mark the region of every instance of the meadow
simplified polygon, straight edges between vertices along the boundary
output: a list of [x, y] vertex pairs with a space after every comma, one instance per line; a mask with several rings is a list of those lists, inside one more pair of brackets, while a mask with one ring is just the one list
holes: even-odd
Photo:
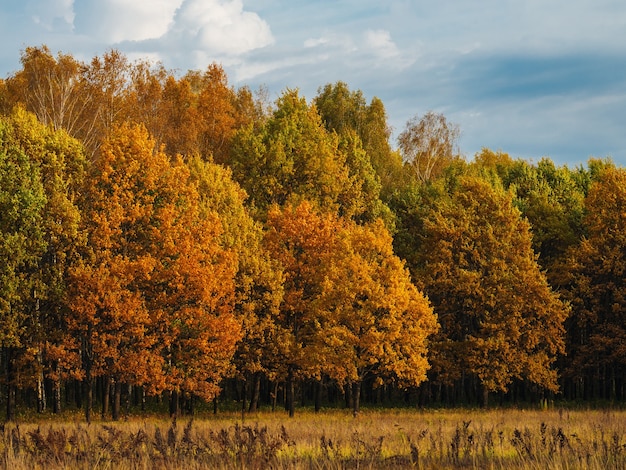
[[198, 469], [202, 468], [283, 469], [449, 468], [528, 469], [626, 469], [626, 410], [585, 410], [463, 409], [429, 410], [387, 409], [382, 410], [365, 410], [355, 417], [346, 410], [302, 411], [290, 419], [284, 413], [264, 411], [243, 417], [237, 413], [203, 414], [171, 421], [157, 417], [129, 417], [119, 422], [95, 421], [90, 425], [81, 422], [81, 416], [65, 415], [63, 420], [51, 417], [4, 424], [0, 429], [0, 452], [3, 467], [15, 470], [39, 468], [94, 469]]

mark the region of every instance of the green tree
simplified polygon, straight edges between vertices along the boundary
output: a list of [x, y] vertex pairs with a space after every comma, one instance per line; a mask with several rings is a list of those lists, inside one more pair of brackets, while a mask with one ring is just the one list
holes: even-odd
[[546, 269], [550, 280], [561, 275], [561, 264], [568, 247], [577, 244], [583, 233], [583, 204], [585, 189], [578, 181], [578, 171], [571, 171], [567, 166], [557, 167], [549, 158], [542, 158], [536, 165], [522, 160], [512, 160], [508, 155], [484, 149], [475, 157], [475, 163], [481, 170], [490, 169], [496, 172], [505, 188], [513, 190], [515, 196], [514, 203], [531, 224], [533, 239], [533, 249], [539, 256], [539, 264]]
[[238, 131], [234, 139], [231, 163], [234, 177], [250, 196], [250, 204], [263, 214], [274, 204], [283, 205], [307, 199], [330, 211], [341, 211], [340, 197], [350, 188], [349, 174], [345, 164], [345, 155], [338, 150], [338, 139], [326, 131], [315, 108], [307, 104], [305, 99], [300, 97], [298, 91], [288, 90], [278, 99], [274, 113], [258, 131], [251, 125]]
[[[46, 249], [43, 227], [43, 212], [46, 200], [38, 169], [21, 149], [11, 146], [7, 149], [4, 145], [0, 150], [0, 256], [3, 261], [0, 267], [0, 342], [4, 358], [6, 377], [6, 419], [14, 420], [16, 391], [18, 376], [16, 369], [17, 354], [25, 350], [28, 343], [25, 338], [36, 314], [35, 309], [37, 293], [40, 287], [39, 280], [31, 275], [37, 272], [40, 261]], [[7, 130], [7, 122], [0, 121], [0, 141], [4, 144]]]
[[398, 182], [402, 171], [402, 160], [398, 152], [393, 152], [389, 143], [389, 138], [391, 134], [384, 105], [380, 99], [375, 96], [368, 106], [361, 90], [350, 91], [346, 83], [340, 81], [334, 84], [328, 84], [318, 90], [318, 95], [313, 99], [324, 124], [329, 131], [334, 131], [342, 138], [352, 142], [355, 138], [349, 135], [354, 132], [361, 141], [361, 145], [381, 187], [379, 189], [385, 199], [392, 193]]
[[427, 294], [439, 316], [442, 331], [431, 347], [433, 379], [442, 383], [464, 386], [463, 379], [477, 379], [482, 387], [484, 403], [491, 391], [506, 391], [513, 380], [524, 380], [554, 392], [558, 388], [556, 372], [552, 366], [558, 354], [564, 351], [564, 322], [569, 309], [550, 288], [532, 249], [530, 226], [513, 205], [511, 194], [478, 178], [465, 176], [446, 188], [443, 184], [427, 198], [414, 238], [415, 261], [411, 268], [418, 285]]
[[78, 228], [81, 214], [74, 202], [83, 177], [85, 161], [83, 150], [79, 142], [71, 138], [62, 130], [55, 130], [38, 122], [35, 116], [17, 107], [5, 122], [0, 147], [9, 153], [17, 152], [27, 156], [30, 163], [38, 171], [45, 196], [45, 202], [39, 226], [46, 247], [29, 275], [29, 281], [32, 285], [30, 305], [27, 309], [30, 313], [29, 325], [23, 331], [22, 342], [27, 346], [19, 358], [22, 368], [23, 386], [36, 386], [38, 410], [43, 411], [46, 406], [45, 390], [43, 386], [44, 374], [48, 375], [54, 382], [54, 408], [57, 412], [60, 407], [60, 378], [56, 370], [60, 352], [59, 347], [65, 334], [64, 329], [66, 282], [67, 271], [75, 257], [76, 250], [82, 241]]
[[626, 215], [623, 209], [626, 205], [626, 171], [608, 165], [598, 175], [597, 181], [592, 184], [585, 200], [585, 213], [584, 224], [587, 234], [579, 244], [571, 247], [565, 273], [563, 287], [572, 305], [572, 315], [568, 322], [568, 339], [566, 375], [572, 379], [576, 389], [570, 394], [578, 398], [603, 398], [614, 399], [618, 391], [617, 382], [626, 369], [626, 353], [624, 349], [626, 338], [626, 287], [624, 275], [626, 267], [625, 251], [626, 243]]

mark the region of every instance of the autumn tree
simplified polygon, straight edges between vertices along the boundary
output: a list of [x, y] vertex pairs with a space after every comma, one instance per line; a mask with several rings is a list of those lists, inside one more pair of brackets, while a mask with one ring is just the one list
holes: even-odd
[[[284, 296], [277, 321], [283, 330], [281, 345], [287, 370], [287, 400], [290, 416], [294, 410], [293, 386], [296, 379], [321, 378], [325, 374], [341, 384], [352, 384], [358, 399], [362, 380], [371, 373], [379, 378], [395, 379], [400, 386], [417, 385], [426, 377], [426, 337], [436, 329], [436, 320], [426, 300], [411, 283], [407, 272], [398, 258], [393, 255], [390, 236], [380, 222], [365, 227], [334, 215], [317, 213], [309, 203], [304, 202], [296, 207], [276, 208], [269, 212], [267, 246], [284, 268]], [[354, 399], [354, 408], [358, 412], [359, 401]]]
[[[350, 211], [351, 198], [346, 196], [355, 189], [346, 164], [346, 153], [340, 150], [337, 136], [329, 133], [324, 127], [315, 107], [309, 106], [296, 90], [287, 90], [277, 101], [273, 114], [258, 131], [251, 125], [239, 130], [234, 139], [231, 161], [234, 176], [250, 196], [250, 202], [260, 216], [274, 204], [283, 205], [291, 203], [295, 204], [304, 199], [309, 200], [329, 211], [345, 213]], [[351, 216], [359, 214], [345, 214]]]
[[6, 120], [0, 147], [10, 154], [15, 153], [26, 155], [29, 163], [38, 173], [41, 182], [33, 185], [35, 189], [41, 183], [45, 197], [45, 202], [37, 230], [33, 232], [33, 240], [37, 239], [40, 232], [46, 247], [28, 274], [31, 290], [29, 303], [23, 310], [30, 312], [28, 324], [23, 326], [22, 342], [25, 346], [19, 357], [22, 370], [23, 386], [31, 386], [36, 389], [38, 410], [43, 411], [46, 406], [44, 379], [45, 374], [53, 380], [54, 408], [57, 412], [60, 407], [60, 378], [56, 369], [61, 355], [58, 348], [64, 336], [63, 320], [65, 316], [66, 277], [68, 269], [82, 240], [78, 228], [80, 216], [75, 200], [83, 177], [85, 161], [83, 150], [79, 142], [69, 137], [66, 132], [40, 123], [34, 115], [17, 107]]
[[167, 70], [160, 64], [151, 64], [147, 62], [136, 62], [129, 67], [130, 80], [128, 96], [130, 119], [145, 126], [159, 145], [164, 144], [167, 154], [180, 154], [188, 158], [199, 155], [204, 159], [226, 164], [229, 159], [231, 143], [236, 130], [243, 125], [255, 125], [265, 112], [259, 100], [246, 87], [236, 90], [228, 84], [228, 77], [221, 66], [214, 63], [209, 65], [205, 71], [191, 70], [178, 79], [173, 72]]
[[514, 160], [505, 154], [484, 149], [475, 158], [474, 166], [479, 170], [489, 170], [494, 171], [505, 188], [511, 189], [514, 194], [514, 203], [531, 224], [533, 239], [533, 249], [539, 256], [539, 263], [547, 272], [550, 279], [560, 276], [561, 266], [566, 250], [571, 246], [577, 244], [583, 233], [583, 202], [586, 184], [580, 181], [580, 170], [571, 171], [567, 166], [557, 167], [549, 158], [543, 158], [535, 164], [520, 159]]
[[114, 128], [127, 121], [131, 112], [129, 96], [131, 92], [131, 65], [127, 57], [118, 50], [112, 49], [101, 56], [94, 56], [83, 72], [84, 92], [89, 99], [89, 106], [86, 118], [91, 125], [77, 136], [85, 146], [89, 156], [93, 158], [96, 154], [101, 143], [110, 136]]
[[0, 151], [0, 255], [3, 261], [0, 267], [0, 343], [5, 371], [6, 401], [6, 417], [8, 421], [14, 420], [16, 391], [18, 380], [16, 368], [17, 355], [24, 350], [28, 343], [25, 339], [29, 327], [36, 322], [32, 318], [35, 314], [33, 301], [40, 286], [37, 278], [31, 275], [36, 272], [46, 247], [42, 226], [43, 212], [46, 200], [37, 165], [30, 161], [27, 155], [18, 147], [4, 145], [7, 131], [7, 123], [3, 119], [0, 123], [0, 141], [3, 145]]
[[[217, 393], [219, 381], [228, 368], [239, 333], [239, 326], [232, 313], [233, 277], [233, 259], [230, 252], [222, 249], [216, 241], [221, 232], [220, 221], [215, 213], [200, 214], [200, 201], [195, 185], [190, 182], [188, 169], [180, 159], [173, 159], [157, 150], [143, 127], [126, 125], [119, 128], [103, 144], [100, 157], [94, 165], [82, 200], [88, 245], [82, 261], [72, 272], [72, 315], [68, 323], [82, 355], [81, 370], [90, 392], [94, 376], [109, 376], [115, 383], [114, 417], [118, 414], [119, 387], [124, 383], [144, 386], [153, 394], [167, 389], [171, 394], [173, 412], [177, 413], [179, 396], [188, 394], [210, 399]], [[87, 419], [92, 408], [88, 395]]]
[[403, 389], [417, 386], [426, 379], [428, 337], [438, 330], [437, 320], [427, 300], [412, 283], [405, 265], [393, 252], [391, 236], [381, 221], [363, 226], [347, 221], [337, 221], [339, 239], [330, 265], [326, 266], [322, 290], [313, 307], [317, 310], [315, 347], [319, 352], [315, 355], [307, 353], [306, 358], [321, 363], [321, 371], [342, 385], [349, 384], [352, 388], [353, 413], [358, 413], [361, 385], [366, 378], [372, 378], [378, 386], [388, 381]]
[[242, 325], [242, 338], [238, 343], [234, 361], [237, 375], [247, 389], [250, 384], [251, 392], [250, 411], [256, 411], [259, 399], [261, 380], [263, 376], [274, 379], [281, 367], [276, 356], [277, 341], [275, 320], [282, 297], [282, 279], [280, 271], [263, 245], [263, 227], [251, 217], [245, 204], [247, 195], [232, 178], [230, 170], [220, 165], [205, 161], [197, 156], [187, 161], [192, 181], [196, 184], [200, 198], [200, 209], [203, 214], [218, 214], [222, 223], [223, 230], [219, 238], [220, 244], [225, 250], [233, 251], [236, 255], [236, 264], [234, 310]]
[[175, 80], [173, 73], [169, 71], [160, 63], [154, 64], [148, 61], [138, 61], [132, 65], [129, 72], [130, 82], [128, 95], [129, 121], [138, 124], [145, 126], [155, 142], [157, 149], [164, 143], [165, 136], [171, 124], [168, 120], [167, 108], [165, 104], [164, 89], [169, 80]]
[[458, 157], [457, 141], [460, 134], [459, 126], [449, 122], [443, 114], [430, 111], [423, 116], [415, 116], [407, 122], [405, 128], [398, 137], [398, 143], [403, 159], [418, 182], [426, 182], [440, 174], [443, 167]]
[[373, 97], [368, 106], [361, 90], [350, 91], [346, 83], [340, 81], [334, 84], [328, 84], [318, 90], [318, 95], [314, 98], [314, 103], [326, 128], [337, 133], [341, 137], [346, 137], [348, 141], [355, 139], [349, 135], [354, 132], [359, 139], [364, 152], [381, 186], [379, 190], [385, 199], [391, 193], [398, 182], [402, 171], [402, 160], [399, 154], [391, 149], [389, 141], [391, 130], [387, 122], [387, 117], [384, 105], [378, 97]]
[[618, 393], [624, 396], [619, 384], [626, 369], [626, 353], [624, 349], [626, 342], [626, 304], [624, 274], [626, 263], [625, 255], [626, 239], [625, 235], [626, 217], [623, 209], [626, 204], [626, 173], [623, 169], [607, 166], [599, 173], [597, 181], [591, 185], [585, 204], [584, 226], [587, 234], [580, 243], [570, 248], [562, 287], [572, 305], [572, 315], [568, 322], [568, 354], [565, 374], [571, 379], [569, 395], [578, 398], [602, 398], [615, 399]]
[[552, 368], [557, 355], [564, 351], [564, 322], [569, 308], [551, 289], [532, 249], [530, 226], [513, 205], [511, 194], [476, 177], [464, 176], [455, 181], [424, 189], [426, 196], [415, 227], [413, 250], [416, 254], [410, 265], [418, 286], [427, 294], [439, 316], [441, 331], [431, 348], [432, 380], [445, 384], [456, 384], [461, 391], [474, 379], [482, 386], [484, 404], [490, 391], [507, 391], [512, 381], [521, 380], [555, 392], [558, 388], [556, 371]]
[[89, 104], [88, 96], [82, 82], [83, 64], [70, 55], [59, 53], [55, 58], [46, 45], [38, 47], [28, 47], [23, 51], [20, 58], [22, 69], [11, 75], [6, 82], [6, 91], [3, 105], [7, 114], [16, 104], [21, 104], [27, 110], [34, 113], [40, 122], [47, 125], [51, 125], [55, 130], [64, 129], [71, 135], [76, 135], [80, 133], [83, 127], [90, 125], [85, 118], [86, 108]]

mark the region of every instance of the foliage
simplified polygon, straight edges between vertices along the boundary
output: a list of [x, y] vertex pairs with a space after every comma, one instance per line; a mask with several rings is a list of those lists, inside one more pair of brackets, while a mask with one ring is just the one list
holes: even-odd
[[297, 207], [270, 211], [268, 220], [269, 230], [267, 237], [268, 248], [281, 263], [285, 273], [284, 298], [277, 322], [284, 330], [284, 361], [290, 374], [321, 379], [322, 373], [341, 383], [360, 383], [366, 376], [373, 375], [380, 381], [391, 378], [402, 386], [415, 386], [425, 379], [426, 363], [426, 338], [436, 330], [436, 319], [426, 300], [411, 283], [407, 272], [402, 263], [392, 252], [391, 238], [381, 223], [363, 226], [335, 216], [316, 213], [305, 201]]
[[557, 390], [556, 371], [551, 367], [558, 353], [564, 352], [563, 323], [569, 309], [550, 288], [544, 275], [540, 270], [531, 246], [530, 227], [513, 206], [510, 194], [475, 177], [462, 177], [449, 193], [442, 192], [424, 208], [421, 231], [415, 234], [419, 252], [413, 272], [418, 284], [430, 298], [441, 322], [441, 333], [431, 348], [434, 377], [444, 383], [460, 379], [465, 374], [475, 375], [487, 391], [506, 390], [513, 379], [524, 379], [551, 390]]
[[351, 203], [349, 192], [351, 184], [348, 170], [345, 164], [345, 155], [338, 151], [338, 139], [326, 131], [315, 108], [308, 105], [297, 91], [287, 90], [277, 101], [275, 111], [259, 131], [251, 126], [241, 129], [235, 136], [231, 164], [235, 178], [250, 196], [250, 203], [263, 214], [274, 204], [282, 205], [295, 204], [304, 199], [309, 200], [329, 211], [347, 210], [346, 203]]
[[59, 359], [59, 347], [65, 335], [64, 328], [66, 284], [67, 271], [83, 241], [78, 230], [80, 214], [74, 200], [83, 177], [85, 161], [82, 146], [62, 130], [55, 130], [38, 122], [35, 116], [18, 107], [1, 123], [0, 148], [5, 158], [6, 170], [2, 187], [5, 192], [3, 213], [3, 236], [5, 266], [3, 290], [7, 290], [6, 305], [12, 318], [4, 327], [5, 334], [13, 337], [13, 347], [20, 346], [7, 361], [15, 361], [20, 369], [19, 386], [36, 385], [38, 393], [38, 408], [43, 411], [46, 401], [43, 387], [44, 371], [55, 382], [56, 406], [59, 400], [59, 378], [56, 372]]
[[219, 246], [217, 241], [222, 229], [219, 219], [214, 212], [200, 213], [198, 192], [189, 179], [188, 169], [180, 159], [171, 160], [163, 152], [154, 152], [154, 144], [143, 127], [123, 126], [103, 145], [100, 158], [94, 166], [82, 201], [89, 244], [81, 263], [72, 272], [72, 317], [68, 323], [74, 338], [79, 338], [83, 357], [81, 368], [88, 381], [99, 375], [112, 375], [117, 381], [146, 386], [154, 393], [166, 389], [179, 393], [186, 392], [210, 399], [217, 393], [219, 380], [228, 370], [235, 344], [239, 337], [239, 325], [232, 314], [234, 263], [232, 252]]
[[581, 379], [598, 380], [598, 367], [606, 370], [609, 375], [614, 376], [621, 373], [626, 365], [626, 352], [624, 348], [626, 336], [626, 299], [624, 295], [625, 238], [626, 220], [623, 208], [626, 203], [626, 174], [624, 170], [608, 167], [600, 175], [598, 181], [592, 184], [585, 202], [585, 215], [584, 224], [588, 236], [569, 250], [564, 287], [572, 305], [572, 315], [568, 330], [568, 355], [572, 358], [566, 374]]
[[408, 121], [405, 128], [398, 137], [399, 147], [403, 158], [418, 182], [424, 183], [439, 175], [444, 167], [458, 156], [457, 143], [460, 133], [458, 125], [449, 122], [443, 114], [430, 111], [423, 116], [415, 116]]
[[[114, 398], [114, 416], [119, 417], [120, 398], [148, 394], [193, 408], [193, 398], [234, 397], [253, 411], [263, 401], [277, 404], [282, 393], [291, 412], [295, 398], [350, 403], [415, 392], [421, 401], [475, 401], [478, 389], [517, 399], [563, 390], [567, 397], [619, 399], [626, 397], [623, 313], [623, 171], [609, 159], [592, 159], [573, 170], [542, 157], [536, 163], [484, 148], [468, 163], [457, 154], [458, 127], [434, 111], [409, 120], [393, 150], [384, 103], [340, 82], [324, 85], [310, 104], [297, 90], [285, 90], [271, 106], [265, 89], [233, 88], [221, 64], [180, 73], [148, 61], [133, 61], [115, 49], [85, 62], [42, 46], [23, 49], [20, 69], [0, 82], [0, 362], [9, 419], [18, 404], [35, 402], [42, 413], [52, 397], [54, 411], [60, 412], [62, 391], [90, 414], [94, 393], [105, 411], [110, 396]], [[527, 442], [523, 433], [513, 438], [524, 453]], [[459, 447], [467, 429], [458, 428]]]
[[387, 122], [387, 116], [383, 102], [377, 97], [373, 98], [368, 106], [361, 90], [350, 91], [346, 83], [340, 81], [334, 84], [327, 84], [319, 89], [314, 101], [316, 107], [326, 128], [337, 133], [341, 137], [347, 137], [350, 141], [355, 139], [349, 135], [352, 133], [356, 134], [379, 183], [381, 194], [386, 198], [398, 184], [402, 169], [402, 163], [400, 155], [392, 150], [389, 141], [391, 130]]

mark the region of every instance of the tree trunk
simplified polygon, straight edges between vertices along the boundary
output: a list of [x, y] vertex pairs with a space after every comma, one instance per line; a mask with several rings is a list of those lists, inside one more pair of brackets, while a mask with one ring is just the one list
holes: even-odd
[[114, 397], [112, 411], [112, 418], [114, 421], [118, 421], [120, 417], [121, 402], [122, 384], [117, 378], [114, 383]]
[[146, 401], [146, 395], [145, 390], [143, 386], [139, 387], [140, 399], [141, 411], [144, 412], [146, 408], [145, 409]]
[[276, 381], [274, 383], [272, 399], [272, 411], [273, 413], [276, 409], [278, 392], [279, 383], [280, 382]]
[[93, 380], [91, 376], [91, 369], [89, 366], [85, 379], [84, 384], [86, 395], [85, 415], [86, 421], [89, 425], [91, 422], [91, 417], [93, 405]]
[[[46, 411], [46, 392], [45, 388], [44, 379], [43, 369], [39, 371], [37, 379], [37, 412], [42, 413]], [[41, 366], [41, 358], [38, 358], [40, 368]]]
[[489, 389], [484, 385], [482, 385], [482, 397], [481, 406], [482, 408], [486, 408], [488, 407]]
[[125, 398], [125, 412], [126, 416], [128, 416], [130, 412], [131, 403], [131, 399], [133, 392], [133, 388], [132, 384], [126, 384], [126, 393], [127, 391]]
[[53, 413], [58, 415], [61, 411], [62, 407], [61, 400], [62, 402], [61, 395], [61, 381], [56, 377], [53, 382]]
[[93, 325], [88, 324], [87, 336], [84, 340], [83, 349], [85, 369], [85, 374], [84, 385], [86, 388], [86, 400], [85, 415], [87, 423], [90, 424], [93, 404], [93, 385], [92, 368], [93, 358], [92, 343], [91, 341], [92, 337]]
[[242, 421], [244, 420], [245, 410], [246, 412], [247, 391], [247, 380], [244, 378], [242, 382], [242, 391], [241, 400], [242, 404], [241, 407], [241, 411]]
[[170, 394], [169, 409], [171, 418], [177, 418], [179, 415], [179, 395], [178, 391], [172, 391]]
[[260, 397], [261, 385], [261, 374], [258, 372], [253, 375], [252, 393], [250, 403], [248, 410], [251, 414], [257, 411]]
[[9, 346], [4, 348], [6, 363], [5, 362], [6, 385], [6, 421], [14, 421], [15, 417], [16, 393], [14, 379], [13, 350]]
[[321, 406], [321, 396], [322, 382], [317, 380], [314, 384], [314, 408], [316, 413], [320, 412]]
[[289, 367], [287, 378], [286, 389], [286, 407], [289, 414], [289, 417], [293, 417], [295, 413], [294, 380], [292, 367]]
[[360, 410], [360, 404], [361, 384], [361, 380], [358, 380], [352, 383], [352, 390], [353, 412], [353, 416], [357, 416]]
[[101, 414], [102, 420], [106, 418], [109, 412], [110, 398], [111, 378], [108, 374], [105, 379], [103, 390], [102, 403], [102, 410]]

